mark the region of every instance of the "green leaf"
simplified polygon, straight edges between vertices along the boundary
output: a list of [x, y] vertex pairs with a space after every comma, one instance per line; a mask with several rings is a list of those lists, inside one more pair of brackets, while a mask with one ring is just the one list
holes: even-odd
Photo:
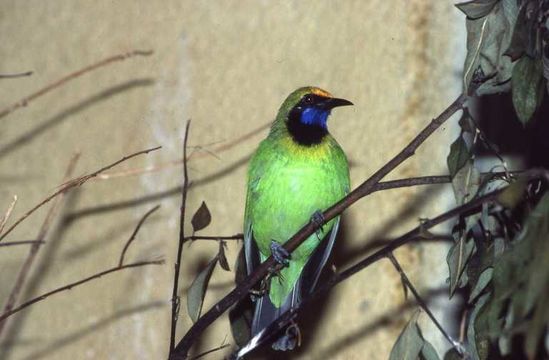
[[421, 351], [421, 356], [423, 360], [439, 360], [439, 356], [434, 348], [428, 341], [424, 340], [424, 344]]
[[541, 60], [533, 59], [528, 56], [523, 56], [516, 64], [513, 71], [512, 82], [512, 98], [514, 107], [519, 119], [523, 125], [526, 125], [532, 117], [534, 113], [539, 106], [541, 102], [544, 89], [543, 90], [542, 74], [543, 68]]
[[455, 290], [459, 287], [461, 278], [464, 274], [465, 267], [475, 248], [475, 244], [473, 240], [467, 241], [466, 236], [464, 235], [459, 237], [459, 239], [451, 248], [447, 256], [447, 261], [449, 269], [450, 279], [450, 297], [454, 294]]
[[420, 312], [416, 312], [412, 317], [406, 326], [400, 334], [390, 353], [390, 360], [417, 360], [424, 345], [424, 341], [420, 333], [419, 327], [417, 325], [417, 319]]
[[[452, 186], [457, 204], [461, 205], [471, 200], [478, 192], [481, 182], [480, 173], [471, 160], [466, 163], [466, 165], [459, 170], [452, 180]], [[466, 221], [469, 229], [471, 225], [475, 224], [480, 217], [480, 216], [467, 216]]]
[[464, 167], [472, 155], [467, 146], [464, 140], [461, 135], [452, 143], [450, 148], [450, 152], [447, 158], [447, 163], [451, 178], [453, 178], [460, 169]]
[[477, 19], [466, 19], [467, 35], [467, 53], [464, 68], [464, 89], [468, 89], [474, 73], [480, 67], [489, 78], [481, 85], [477, 91], [478, 95], [491, 94], [510, 90], [510, 85], [509, 80], [512, 74], [512, 70], [514, 65], [509, 57], [504, 56], [504, 52], [509, 46], [512, 35], [512, 31], [518, 14], [518, 8], [515, 0], [501, 0], [496, 3], [491, 10], [488, 15]]
[[477, 19], [486, 16], [492, 10], [494, 6], [499, 0], [473, 0], [460, 3], [456, 4], [455, 6], [466, 15], [469, 19]]
[[187, 292], [187, 307], [188, 313], [193, 322], [197, 321], [200, 315], [208, 284], [214, 269], [218, 260], [217, 256], [208, 263], [208, 264], [196, 277]]
[[490, 294], [483, 294], [475, 304], [473, 309], [470, 315], [467, 330], [467, 344], [468, 352], [473, 355], [473, 358], [482, 360], [487, 359], [490, 344], [487, 332], [486, 318], [487, 310], [485, 306], [490, 297]]
[[[543, 333], [544, 327], [549, 326], [549, 306], [547, 306], [547, 302], [549, 299], [540, 297], [531, 321], [526, 331], [525, 348], [528, 358], [532, 359], [536, 358], [536, 355], [539, 343], [544, 334]], [[546, 330], [546, 338], [549, 334]]]
[[469, 299], [469, 303], [471, 303], [486, 287], [490, 281], [491, 281], [493, 272], [493, 268], [486, 268], [480, 275], [478, 279], [471, 292]]
[[521, 6], [514, 27], [510, 44], [504, 54], [505, 55], [510, 57], [512, 61], [516, 61], [518, 59], [523, 55], [526, 50], [528, 43], [529, 38], [528, 33], [528, 22], [526, 16], [526, 12], [527, 6]]
[[211, 220], [211, 215], [209, 210], [205, 202], [203, 201], [201, 205], [197, 211], [195, 213], [192, 218], [191, 223], [193, 228], [193, 232], [196, 232], [201, 230], [205, 228], [210, 224]]

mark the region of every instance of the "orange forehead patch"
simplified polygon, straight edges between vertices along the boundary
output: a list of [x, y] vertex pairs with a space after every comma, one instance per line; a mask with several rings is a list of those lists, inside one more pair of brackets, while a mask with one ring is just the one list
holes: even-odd
[[319, 88], [312, 88], [311, 91], [313, 94], [324, 97], [333, 97], [330, 93], [326, 91]]

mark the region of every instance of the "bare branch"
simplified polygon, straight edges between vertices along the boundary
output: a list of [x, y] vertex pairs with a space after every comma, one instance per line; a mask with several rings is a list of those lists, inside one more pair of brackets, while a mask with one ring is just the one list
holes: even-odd
[[[248, 344], [255, 343], [248, 348], [244, 345], [239, 352], [239, 355], [244, 355], [255, 348], [268, 339], [268, 337], [263, 338], [261, 334], [273, 334], [291, 323], [298, 313], [312, 301], [330, 290], [336, 285], [347, 279], [376, 262], [386, 257], [395, 250], [411, 242], [423, 237], [424, 231], [462, 214], [468, 213], [472, 211], [480, 211], [482, 204], [495, 200], [500, 193], [506, 188], [502, 188], [464, 204], [440, 215], [432, 219], [424, 221], [417, 227], [396, 239], [393, 240], [386, 246], [372, 254], [340, 273], [336, 274], [328, 281], [319, 286], [312, 294], [305, 298], [299, 305], [284, 313], [271, 324], [252, 339]], [[185, 359], [185, 354], [177, 355], [176, 359]]]
[[77, 71], [69, 74], [54, 82], [1, 110], [0, 111], [0, 118], [5, 116], [21, 107], [27, 106], [29, 102], [55, 89], [60, 87], [66, 83], [96, 69], [110, 64], [115, 62], [122, 61], [135, 56], [149, 56], [154, 52], [150, 51], [134, 50], [126, 53], [115, 55], [88, 66]]
[[18, 200], [17, 195], [14, 195], [12, 201], [8, 207], [5, 214], [0, 222], [0, 234], [1, 234], [14, 208], [17, 201]]
[[188, 179], [187, 162], [187, 144], [191, 120], [188, 120], [186, 126], [183, 142], [183, 182], [181, 190], [180, 224], [179, 233], [178, 249], [177, 254], [176, 261], [174, 265], [174, 276], [172, 296], [171, 330], [170, 335], [169, 354], [170, 358], [174, 349], [177, 324], [180, 302], [178, 294], [180, 266], [182, 256], [183, 246], [185, 242], [184, 228], [185, 224], [186, 202], [188, 187], [189, 183]]
[[[44, 241], [55, 216], [62, 202], [63, 196], [59, 196], [51, 206], [42, 225], [36, 238], [39, 241], [31, 246], [27, 257], [21, 267], [13, 287], [8, 298], [8, 299], [3, 308], [2, 313], [10, 312], [13, 308], [22, 290], [33, 263], [35, 259], [42, 242]], [[70, 161], [63, 179], [68, 179], [74, 170], [80, 154], [76, 154]], [[0, 335], [5, 327], [6, 322], [0, 322]]]
[[123, 265], [126, 252], [130, 245], [132, 243], [140, 229], [143, 224], [150, 215], [160, 208], [160, 205], [157, 205], [151, 209], [146, 213], [144, 214], [136, 226], [133, 232], [128, 240], [125, 245], [121, 253], [118, 265], [119, 267]]
[[108, 274], [131, 268], [140, 267], [150, 265], [161, 265], [165, 263], [164, 259], [157, 260], [136, 262], [120, 266], [116, 266], [109, 269], [105, 270], [83, 279], [52, 290], [34, 298], [8, 311], [6, 311], [0, 315], [0, 325], [5, 323], [5, 320], [12, 315], [40, 301], [44, 300], [50, 296], [73, 288]]
[[185, 241], [206, 240], [243, 240], [243, 233], [239, 233], [234, 235], [228, 236], [196, 236], [196, 235], [184, 237]]
[[205, 356], [209, 354], [226, 348], [230, 346], [230, 344], [224, 344], [220, 346], [213, 349], [208, 350], [195, 356], [188, 360], [196, 360]]
[[[151, 173], [175, 167], [183, 164], [183, 159], [180, 159], [155, 165], [139, 168], [130, 169], [117, 172], [103, 173], [96, 178], [99, 180], [106, 180], [114, 178], [138, 175], [146, 173]], [[225, 144], [213, 148], [210, 152], [215, 154], [224, 151], [228, 150], [245, 141], [269, 127], [271, 124], [270, 122], [260, 126], [241, 136]], [[194, 152], [187, 156], [187, 160], [205, 157], [205, 153]]]
[[392, 252], [387, 254], [387, 257], [391, 262], [400, 275], [402, 280], [405, 285], [411, 291], [419, 305], [426, 313], [434, 324], [439, 330], [455, 350], [461, 355], [465, 355], [465, 349], [459, 342], [452, 338], [435, 317], [428, 307], [426, 303], [419, 294], [394, 256]]
[[121, 163], [139, 155], [146, 154], [153, 151], [157, 150], [161, 148], [160, 146], [140, 151], [127, 156], [125, 156], [121, 159], [94, 172], [89, 174], [69, 181], [65, 181], [57, 191], [43, 200], [23, 215], [11, 226], [3, 233], [0, 234], [0, 241], [2, 241], [10, 232], [35, 211], [43, 206], [53, 199], [62, 194], [66, 192], [71, 188], [80, 186], [92, 178], [96, 177], [101, 173]]

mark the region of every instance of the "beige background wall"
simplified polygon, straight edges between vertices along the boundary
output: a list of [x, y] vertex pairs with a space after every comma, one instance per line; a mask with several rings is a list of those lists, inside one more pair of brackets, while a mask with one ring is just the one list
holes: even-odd
[[[130, 59], [90, 73], [0, 120], [0, 209], [6, 208], [14, 193], [20, 197], [13, 217], [18, 217], [59, 185], [69, 159], [78, 150], [82, 154], [75, 173], [79, 176], [135, 151], [159, 144], [163, 150], [121, 165], [121, 169], [157, 164], [179, 158], [185, 119], [193, 118], [189, 144], [207, 149], [249, 131], [272, 119], [285, 96], [300, 85], [317, 85], [354, 102], [356, 106], [334, 112], [329, 127], [352, 160], [352, 181], [356, 185], [390, 158], [458, 94], [464, 21], [450, 1], [400, 0], [334, 1], [38, 1], [3, 0], [0, 4], [0, 73], [34, 70], [32, 77], [14, 80], [0, 80], [0, 108], [11, 103], [67, 73], [111, 55], [135, 49], [154, 49], [152, 57]], [[151, 174], [92, 182], [68, 195], [60, 221], [42, 248], [24, 295], [25, 299], [116, 264], [122, 246], [141, 215], [157, 203], [163, 208], [147, 222], [128, 254], [130, 261], [164, 255], [169, 264], [115, 274], [45, 301], [12, 318], [0, 342], [0, 359], [164, 359], [169, 339], [169, 302], [178, 223], [180, 167]], [[306, 327], [304, 345], [298, 359], [385, 359], [408, 316], [393, 311], [404, 300], [399, 279], [388, 262], [382, 261], [340, 286], [315, 309], [318, 332]], [[364, 255], [370, 240], [394, 236], [416, 224], [419, 217], [433, 216], [449, 205], [449, 198], [433, 200], [446, 186], [379, 193], [359, 203], [346, 216], [344, 238], [338, 243], [334, 260], [340, 269]], [[265, 132], [229, 150], [189, 162], [190, 175], [195, 184], [189, 196], [190, 212], [205, 200], [212, 210], [213, 222], [204, 234], [232, 234], [242, 231], [246, 160]], [[398, 257], [422, 290], [441, 287], [447, 275], [442, 246], [427, 245], [399, 251]], [[449, 125], [437, 133], [393, 177], [445, 173], [445, 155], [453, 134]], [[5, 300], [28, 248], [0, 249], [0, 300]], [[182, 289], [187, 289], [196, 271], [216, 252], [216, 243], [196, 243], [184, 252]], [[211, 327], [200, 346], [201, 351], [231, 340], [226, 317]], [[34, 239], [47, 211], [41, 209], [11, 235], [10, 240]], [[205, 306], [209, 306], [229, 289], [232, 274], [216, 271]], [[190, 325], [183, 302], [179, 336]], [[426, 329], [427, 336], [440, 347], [445, 346], [436, 332]], [[229, 245], [231, 263], [238, 245]]]

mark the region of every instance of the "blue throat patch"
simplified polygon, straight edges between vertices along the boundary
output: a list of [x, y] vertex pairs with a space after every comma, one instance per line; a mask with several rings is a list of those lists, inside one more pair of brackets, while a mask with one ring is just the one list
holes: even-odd
[[316, 125], [322, 127], [323, 129], [327, 129], [327, 119], [330, 114], [329, 110], [320, 109], [315, 107], [307, 107], [302, 111], [300, 120], [302, 124], [311, 125]]

